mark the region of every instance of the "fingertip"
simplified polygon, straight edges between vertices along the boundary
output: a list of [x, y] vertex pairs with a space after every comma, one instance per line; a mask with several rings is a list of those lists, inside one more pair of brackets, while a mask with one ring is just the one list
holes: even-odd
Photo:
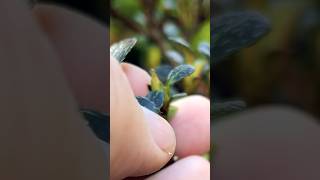
[[168, 153], [169, 156], [172, 156], [175, 150], [176, 144], [176, 139], [174, 131], [172, 127], [165, 119], [153, 112], [143, 107], [141, 108], [143, 109], [147, 122], [148, 126], [149, 125], [152, 136], [156, 143], [164, 152]]
[[133, 91], [136, 96], [146, 96], [148, 93], [148, 84], [150, 83], [151, 79], [151, 78], [148, 73], [144, 70], [134, 65], [127, 63], [121, 63], [122, 68], [125, 73], [126, 74]]
[[206, 160], [203, 158], [199, 156], [189, 156], [178, 161], [154, 175], [148, 178], [148, 180], [160, 180], [165, 179], [186, 180], [194, 180], [198, 179], [205, 180], [209, 180], [210, 178], [210, 163]]
[[209, 99], [199, 95], [192, 95], [175, 101], [172, 105], [177, 107], [178, 109], [174, 117], [170, 122], [175, 131], [177, 144], [176, 149], [176, 154], [180, 157], [185, 157], [191, 155], [200, 155], [205, 153], [209, 151], [210, 147], [210, 103]]

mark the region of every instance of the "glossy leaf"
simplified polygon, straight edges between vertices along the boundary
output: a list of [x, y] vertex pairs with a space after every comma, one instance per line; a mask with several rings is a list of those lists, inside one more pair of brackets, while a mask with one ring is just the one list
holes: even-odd
[[122, 62], [125, 58], [126, 56], [131, 50], [134, 46], [136, 44], [137, 40], [136, 38], [128, 38], [130, 39], [126, 39], [114, 44], [110, 47], [110, 54], [116, 59], [120, 62]]
[[136, 98], [141, 106], [142, 106], [154, 112], [158, 113], [159, 110], [156, 106], [154, 102], [145, 97], [139, 96], [136, 97]]
[[154, 103], [156, 108], [159, 109], [163, 106], [164, 100], [164, 93], [161, 91], [152, 91], [148, 93], [147, 98]]
[[195, 69], [194, 68], [193, 66], [189, 65], [182, 65], [178, 66], [172, 70], [171, 71], [168, 76], [167, 80], [167, 84], [171, 85], [179, 81], [193, 73]]

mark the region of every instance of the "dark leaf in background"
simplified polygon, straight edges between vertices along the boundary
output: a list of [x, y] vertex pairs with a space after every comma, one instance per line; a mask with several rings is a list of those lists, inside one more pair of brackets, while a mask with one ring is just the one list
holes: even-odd
[[87, 121], [89, 126], [98, 138], [108, 143], [110, 143], [110, 132], [109, 117], [107, 114], [98, 112], [93, 110], [83, 109], [80, 110], [80, 111], [83, 115]]
[[270, 30], [270, 23], [266, 18], [259, 14], [255, 12], [236, 12], [234, 13], [230, 13], [213, 19], [212, 22], [211, 35], [213, 39], [211, 47], [212, 47], [211, 52], [213, 55], [213, 59], [216, 64], [225, 57], [234, 53], [241, 49], [249, 46], [255, 43], [258, 39], [267, 34]]
[[230, 101], [219, 103], [213, 103], [213, 105], [211, 107], [211, 118], [216, 119], [214, 118], [220, 117], [236, 112], [244, 110], [246, 107], [246, 103], [242, 101], [238, 100], [239, 101]]
[[174, 68], [169, 74], [167, 79], [167, 83], [171, 85], [174, 84], [179, 81], [193, 73], [195, 70], [193, 66], [184, 64], [185, 65], [181, 65]]
[[148, 93], [147, 98], [154, 103], [156, 108], [159, 109], [163, 106], [164, 98], [164, 93], [160, 91], [152, 91]]
[[136, 98], [141, 106], [142, 106], [156, 113], [158, 113], [159, 110], [156, 106], [154, 102], [145, 97], [139, 96], [136, 97]]

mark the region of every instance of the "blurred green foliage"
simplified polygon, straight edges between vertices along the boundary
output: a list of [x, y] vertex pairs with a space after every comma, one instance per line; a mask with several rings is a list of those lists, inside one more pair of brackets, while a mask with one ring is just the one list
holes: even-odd
[[243, 10], [251, 10], [258, 11], [271, 22], [271, 31], [253, 46], [243, 49], [235, 54], [229, 56], [222, 62], [214, 67], [213, 76], [215, 77], [214, 92], [215, 100], [220, 101], [226, 99], [240, 98], [246, 102], [249, 108], [267, 104], [284, 104], [294, 106], [311, 113], [316, 116], [320, 116], [319, 108], [320, 106], [320, 59], [319, 53], [320, 39], [320, 12], [319, 1], [313, 0], [307, 0], [303, 1], [295, 0], [280, 0], [276, 1], [264, 0], [257, 0], [231, 1], [217, 0], [213, 2], [215, 19], [225, 14], [236, 11]]

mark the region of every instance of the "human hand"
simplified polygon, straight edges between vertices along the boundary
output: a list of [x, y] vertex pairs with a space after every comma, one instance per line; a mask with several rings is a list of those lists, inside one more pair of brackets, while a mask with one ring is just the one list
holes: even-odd
[[199, 96], [191, 96], [177, 101], [172, 104], [179, 108], [176, 115], [171, 122], [172, 127], [160, 116], [140, 106], [135, 99], [135, 95], [144, 96], [148, 93], [147, 85], [150, 81], [149, 75], [141, 69], [135, 66], [125, 63], [119, 64], [116, 60], [111, 57], [110, 68], [110, 99], [111, 109], [110, 113], [111, 123], [111, 156], [110, 160], [111, 166], [111, 179], [122, 179], [127, 177], [147, 175], [158, 170], [165, 165], [172, 156], [176, 145], [176, 155], [183, 158], [166, 168], [147, 178], [150, 179], [210, 179], [210, 171], [209, 163], [205, 160], [198, 156], [192, 155], [203, 154], [209, 150], [209, 144], [210, 134], [209, 130], [210, 116], [210, 103], [206, 98]]
[[[158, 170], [169, 160], [174, 152], [176, 142], [177, 140], [176, 153], [182, 159], [172, 165], [149, 178], [158, 179], [209, 179], [209, 163], [198, 156], [209, 150], [209, 100], [199, 96], [192, 96], [173, 103], [180, 108], [175, 118], [171, 122], [173, 130], [163, 118], [139, 106], [135, 100], [134, 95], [145, 95], [150, 78], [142, 69], [126, 63], [119, 65], [115, 60], [111, 60], [111, 71], [117, 71], [110, 74], [111, 88], [117, 83], [112, 92], [105, 86], [110, 82], [108, 77], [98, 73], [109, 72], [108, 63], [105, 58], [106, 36], [107, 28], [89, 19], [62, 8], [51, 6], [38, 6], [33, 10], [43, 28], [54, 44], [60, 55], [67, 78], [80, 105], [94, 107], [100, 110], [108, 111], [110, 107], [105, 107], [103, 99], [110, 94], [111, 114], [111, 150], [110, 155], [111, 167], [111, 179], [118, 179], [130, 176], [138, 176], [145, 175]], [[86, 93], [86, 87], [90, 87], [92, 92]]]
[[[147, 85], [151, 79], [146, 72], [132, 65], [126, 63], [119, 65], [115, 60], [111, 60], [111, 64], [118, 69], [116, 73], [121, 74], [117, 76], [111, 72], [110, 76], [116, 76], [110, 79], [121, 84], [120, 89], [110, 93], [110, 97], [119, 98], [122, 105], [116, 103], [111, 98], [111, 129], [111, 170], [110, 172], [114, 179], [130, 176], [136, 176], [148, 174], [160, 169], [171, 157], [168, 153], [174, 153], [175, 141], [175, 137], [170, 126], [159, 116], [140, 107], [135, 100], [134, 95], [145, 95], [147, 92]], [[104, 94], [109, 95], [109, 89], [103, 85], [109, 83], [109, 78], [99, 73], [107, 72], [109, 75], [109, 64], [104, 60], [106, 46], [105, 39], [107, 28], [100, 25], [83, 17], [60, 8], [47, 6], [39, 6], [34, 11], [37, 17], [45, 30], [53, 41], [60, 54], [63, 59], [62, 63], [68, 78], [69, 82], [76, 82], [71, 84], [71, 88], [75, 93], [79, 104], [83, 106], [88, 105], [92, 107], [96, 107], [101, 110], [109, 110], [109, 107], [105, 108]], [[197, 96], [192, 96], [176, 102], [180, 109], [176, 116], [171, 122], [176, 134], [177, 141], [176, 154], [186, 158], [163, 170], [152, 178], [171, 178], [175, 179], [180, 177], [183, 179], [204, 179], [209, 178], [209, 163], [198, 156], [190, 156], [193, 155], [200, 155], [209, 150], [209, 101], [203, 97]], [[98, 87], [102, 85], [104, 87], [94, 88], [96, 91], [86, 94], [83, 87]], [[81, 80], [82, 72], [85, 68], [90, 76], [85, 77], [85, 81]], [[158, 144], [152, 139], [152, 131]], [[124, 94], [119, 96], [114, 95], [115, 92]], [[119, 110], [118, 113], [113, 111], [112, 108]], [[88, 94], [96, 96], [88, 98]], [[75, 46], [67, 45], [74, 42]], [[88, 31], [90, 31], [91, 36], [87, 36]], [[119, 117], [119, 115], [125, 115], [128, 117]], [[107, 69], [99, 70], [102, 67]], [[144, 156], [137, 156], [142, 153]], [[80, 52], [78, 49], [84, 49]], [[133, 119], [136, 116], [140, 118]], [[90, 61], [87, 59], [95, 59]]]

